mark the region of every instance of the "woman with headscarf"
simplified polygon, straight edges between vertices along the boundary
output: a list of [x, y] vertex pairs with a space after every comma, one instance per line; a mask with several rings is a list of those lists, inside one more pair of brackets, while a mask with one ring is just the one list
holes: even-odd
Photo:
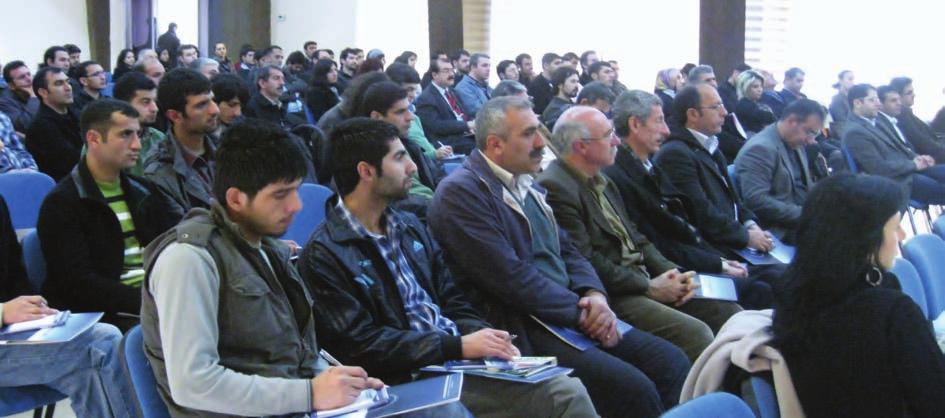
[[673, 115], [672, 106], [675, 98], [675, 94], [684, 87], [684, 79], [680, 71], [675, 68], [667, 68], [658, 72], [655, 85], [654, 92], [661, 100], [664, 116], [668, 122], [674, 119]]

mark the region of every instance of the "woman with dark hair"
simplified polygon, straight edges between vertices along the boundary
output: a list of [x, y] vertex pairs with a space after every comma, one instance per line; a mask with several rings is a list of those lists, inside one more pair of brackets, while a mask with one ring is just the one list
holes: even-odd
[[166, 71], [170, 71], [171, 69], [176, 68], [177, 60], [172, 57], [168, 49], [162, 49], [158, 51], [158, 56], [159, 60], [163, 65]]
[[135, 54], [133, 50], [125, 48], [118, 53], [116, 64], [112, 74], [112, 80], [117, 82], [117, 81], [121, 76], [130, 71], [135, 63]]
[[900, 207], [904, 197], [901, 187], [891, 180], [877, 176], [840, 174], [819, 182], [808, 196], [804, 205], [796, 234], [797, 252], [784, 277], [788, 285], [774, 313], [772, 345], [779, 349], [786, 361], [800, 402], [807, 417], [941, 417], [941, 401], [945, 393], [945, 359], [934, 338], [926, 318], [910, 297], [902, 293], [897, 278], [888, 272], [894, 262], [903, 233], [900, 227]]
[[763, 93], [764, 77], [759, 73], [753, 70], [746, 70], [739, 75], [736, 81], [736, 92], [738, 99], [734, 112], [737, 117], [739, 122], [745, 131], [748, 138], [759, 132], [768, 125], [774, 122], [776, 118], [771, 108], [760, 101]]
[[306, 96], [307, 104], [316, 121], [326, 112], [338, 103], [340, 99], [336, 85], [338, 77], [337, 65], [333, 60], [327, 59], [320, 59], [314, 64], [312, 74], [312, 81]]
[[405, 51], [395, 59], [394, 62], [399, 63], [406, 64], [413, 68], [415, 68], [417, 58], [417, 54], [411, 51]]

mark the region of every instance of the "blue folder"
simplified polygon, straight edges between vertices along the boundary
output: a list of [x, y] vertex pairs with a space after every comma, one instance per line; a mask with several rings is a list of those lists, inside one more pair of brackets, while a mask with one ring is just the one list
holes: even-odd
[[694, 279], [701, 286], [695, 290], [694, 298], [703, 299], [710, 299], [737, 302], [738, 300], [734, 278], [718, 276], [700, 273]]
[[[562, 327], [554, 325], [542, 321], [534, 316], [530, 316], [538, 323], [560, 339], [580, 351], [584, 351], [593, 346], [597, 346], [597, 342], [591, 339], [579, 331], [571, 328]], [[617, 329], [621, 336], [632, 330], [632, 326], [617, 318]]]
[[765, 253], [754, 249], [747, 248], [736, 250], [737, 254], [750, 264], [755, 265], [788, 264], [792, 261], [796, 250], [793, 246], [787, 245], [782, 242], [776, 237], [772, 236], [775, 245], [774, 249], [770, 252]]

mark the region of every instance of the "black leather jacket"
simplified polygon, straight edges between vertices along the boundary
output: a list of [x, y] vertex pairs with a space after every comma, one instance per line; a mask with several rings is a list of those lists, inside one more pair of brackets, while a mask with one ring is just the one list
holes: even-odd
[[[342, 362], [365, 368], [371, 376], [379, 377], [389, 384], [410, 380], [411, 372], [424, 366], [462, 358], [461, 337], [435, 332], [421, 332], [411, 329], [395, 279], [371, 238], [358, 234], [334, 209], [338, 199], [337, 195], [326, 202], [326, 220], [316, 230], [300, 255], [299, 270], [315, 299], [314, 307], [319, 344]], [[406, 212], [396, 212], [401, 220], [399, 245], [418, 282], [440, 308], [442, 314], [456, 323], [463, 336], [489, 326], [455, 285], [453, 278], [442, 259], [440, 248], [417, 218]]]

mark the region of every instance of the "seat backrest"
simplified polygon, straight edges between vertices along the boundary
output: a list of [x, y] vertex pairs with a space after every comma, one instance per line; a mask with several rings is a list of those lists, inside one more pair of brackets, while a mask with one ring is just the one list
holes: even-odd
[[0, 175], [0, 193], [8, 205], [13, 226], [16, 230], [36, 227], [39, 210], [44, 198], [55, 185], [54, 180], [47, 175], [39, 172], [14, 172]]
[[929, 311], [926, 293], [920, 277], [917, 271], [911, 262], [903, 258], [897, 258], [891, 272], [896, 275], [900, 283], [903, 292], [912, 298], [926, 317], [929, 318]]
[[858, 167], [852, 154], [849, 150], [846, 144], [841, 141], [841, 151], [844, 156], [847, 163], [849, 169], [852, 174], [857, 174], [859, 171]]
[[43, 285], [46, 279], [46, 265], [40, 244], [39, 238], [36, 230], [32, 230], [23, 238], [22, 245], [24, 263], [29, 282], [35, 292], [40, 293]]
[[122, 359], [133, 388], [135, 396], [143, 418], [170, 418], [169, 413], [157, 390], [157, 386], [153, 371], [144, 351], [143, 338], [140, 325], [132, 328], [123, 338], [120, 351]]
[[734, 164], [727, 165], [727, 173], [731, 183], [732, 188], [740, 197], [741, 193], [738, 183], [737, 173], [736, 168]]
[[907, 241], [902, 249], [904, 257], [912, 263], [918, 273], [925, 291], [928, 308], [929, 318], [937, 318], [941, 312], [945, 311], [945, 257], [945, 241], [935, 235], [927, 234], [920, 234]]
[[935, 221], [933, 225], [933, 232], [945, 241], [945, 215], [940, 215]]
[[305, 245], [309, 237], [315, 229], [325, 219], [325, 203], [334, 192], [330, 189], [321, 185], [309, 184], [302, 184], [299, 189], [299, 193], [303, 206], [301, 211], [295, 215], [293, 222], [282, 237], [282, 239], [292, 240], [301, 245]]
[[757, 406], [759, 414], [759, 418], [780, 418], [780, 412], [777, 400], [775, 389], [767, 379], [761, 376], [750, 376], [750, 382]]
[[731, 394], [723, 392], [717, 392], [704, 395], [689, 401], [672, 409], [664, 414], [661, 418], [755, 418], [754, 414], [745, 402]]

